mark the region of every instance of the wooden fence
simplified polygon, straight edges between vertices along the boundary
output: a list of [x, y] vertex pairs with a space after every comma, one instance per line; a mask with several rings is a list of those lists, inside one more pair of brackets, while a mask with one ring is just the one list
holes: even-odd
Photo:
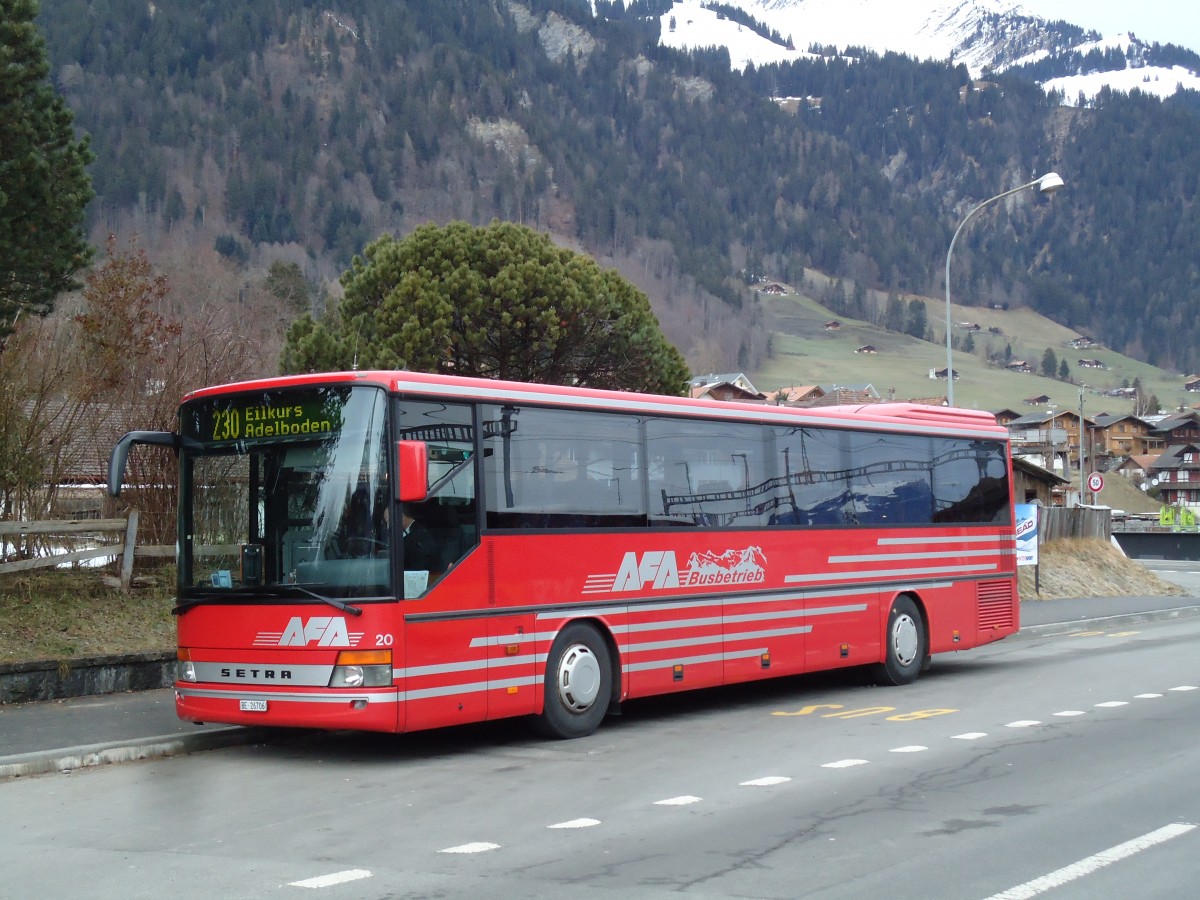
[[1052, 507], [1040, 507], [1039, 514], [1038, 537], [1039, 543], [1068, 538], [1089, 538], [1107, 541], [1111, 538], [1112, 527], [1110, 510], [1084, 507]]
[[[54, 520], [19, 522], [0, 522], [0, 549], [15, 536], [40, 536], [63, 539], [52, 543], [61, 543], [68, 547], [82, 542], [94, 545], [84, 549], [65, 549], [60, 552], [7, 562], [0, 562], [0, 575], [40, 568], [56, 567], [60, 565], [110, 557], [121, 558], [120, 587], [128, 593], [132, 579], [134, 557], [174, 557], [175, 547], [168, 545], [137, 545], [138, 514], [136, 510], [130, 512], [127, 518]], [[113, 534], [116, 540], [105, 542], [98, 537]], [[79, 540], [94, 537], [90, 540]]]

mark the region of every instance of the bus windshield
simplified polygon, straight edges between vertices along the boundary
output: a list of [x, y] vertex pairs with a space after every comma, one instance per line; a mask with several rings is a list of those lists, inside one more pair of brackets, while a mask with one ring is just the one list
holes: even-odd
[[363, 386], [329, 385], [268, 390], [208, 397], [187, 402], [181, 409], [181, 482], [179, 582], [182, 598], [212, 596], [259, 598], [264, 594], [301, 595], [309, 592], [320, 598], [395, 597], [391, 564], [386, 423], [387, 396], [381, 388]]

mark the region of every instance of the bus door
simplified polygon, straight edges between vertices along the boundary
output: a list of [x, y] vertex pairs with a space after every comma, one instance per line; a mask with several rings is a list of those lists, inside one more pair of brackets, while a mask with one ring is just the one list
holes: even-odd
[[[483, 720], [487, 714], [488, 625], [486, 596], [489, 571], [479, 550], [474, 428], [470, 406], [399, 400], [396, 405], [397, 436], [402, 445], [397, 532], [402, 570], [402, 613], [404, 621], [405, 658], [400, 689], [405, 700], [406, 730], [412, 730]], [[423, 465], [409, 468], [403, 444], [424, 449]], [[415, 492], [409, 483], [423, 466], [425, 481]]]

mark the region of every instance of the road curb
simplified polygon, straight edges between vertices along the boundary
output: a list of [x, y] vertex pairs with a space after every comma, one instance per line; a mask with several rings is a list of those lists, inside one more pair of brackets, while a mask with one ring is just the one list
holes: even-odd
[[1010, 640], [1025, 637], [1040, 637], [1071, 633], [1083, 628], [1097, 628], [1188, 618], [1200, 616], [1200, 606], [1189, 606], [1097, 617], [1093, 616], [1068, 621], [1022, 626], [1016, 634], [1011, 636]]
[[209, 729], [201, 732], [183, 735], [174, 734], [122, 740], [77, 747], [52, 749], [0, 757], [0, 778], [66, 772], [81, 768], [165, 757], [227, 747], [266, 742], [280, 734], [280, 730], [257, 727], [229, 726]]

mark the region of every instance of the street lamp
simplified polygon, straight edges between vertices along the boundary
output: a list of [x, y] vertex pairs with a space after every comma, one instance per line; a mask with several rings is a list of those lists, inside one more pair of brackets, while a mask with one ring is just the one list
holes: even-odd
[[1050, 172], [1037, 179], [997, 195], [981, 203], [969, 211], [957, 228], [950, 243], [946, 258], [945, 275], [946, 307], [946, 340], [947, 362], [946, 370], [947, 380], [947, 405], [954, 406], [953, 391], [954, 372], [952, 366], [952, 339], [950, 276], [950, 264], [954, 245], [959, 235], [970, 220], [979, 212], [990, 204], [1028, 188], [1037, 188], [1041, 193], [1048, 194], [1056, 191], [1064, 186], [1064, 180], [1055, 172]]

